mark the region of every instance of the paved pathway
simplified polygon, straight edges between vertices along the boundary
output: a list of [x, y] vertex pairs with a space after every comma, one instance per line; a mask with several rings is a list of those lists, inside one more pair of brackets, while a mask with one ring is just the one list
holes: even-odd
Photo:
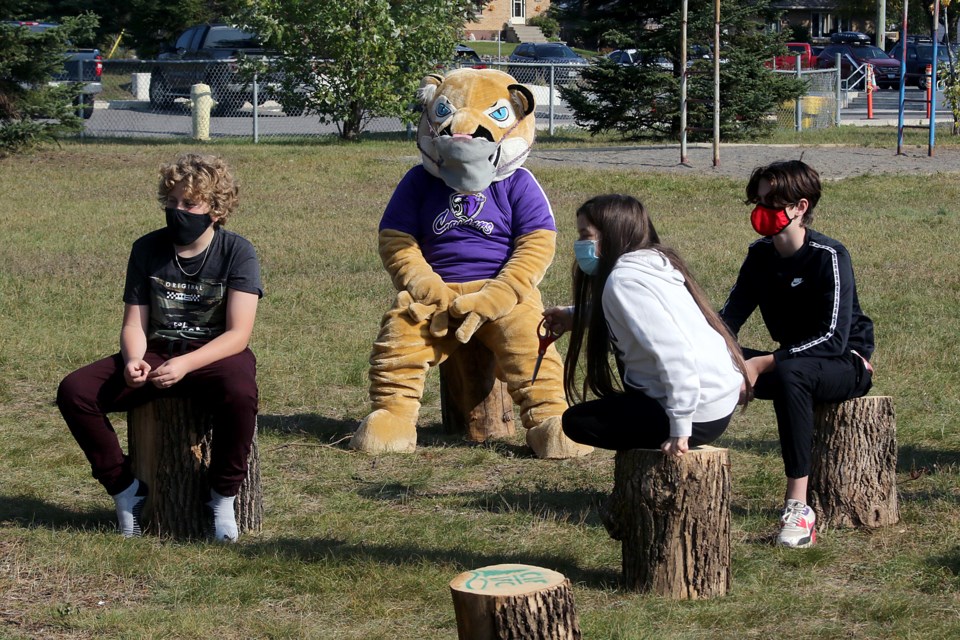
[[712, 165], [713, 146], [700, 144], [688, 146], [689, 166], [680, 165], [680, 152], [679, 145], [562, 149], [543, 149], [535, 146], [527, 162], [527, 166], [584, 166], [596, 169], [629, 170], [677, 174], [713, 175], [743, 179], [747, 179], [754, 167], [783, 159], [801, 159], [818, 170], [823, 180], [833, 180], [868, 174], [915, 174], [960, 173], [960, 149], [935, 148], [933, 157], [927, 156], [927, 147], [906, 147], [904, 156], [896, 156], [896, 139], [892, 136], [889, 148], [866, 148], [831, 145], [817, 146], [783, 145], [724, 144], [720, 148], [718, 167]]

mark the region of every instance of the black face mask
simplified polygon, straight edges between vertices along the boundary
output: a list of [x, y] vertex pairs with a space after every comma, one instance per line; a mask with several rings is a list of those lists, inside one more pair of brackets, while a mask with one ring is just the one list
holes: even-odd
[[200, 237], [213, 222], [209, 214], [196, 214], [173, 208], [167, 207], [165, 210], [167, 226], [174, 244], [180, 246], [190, 245]]

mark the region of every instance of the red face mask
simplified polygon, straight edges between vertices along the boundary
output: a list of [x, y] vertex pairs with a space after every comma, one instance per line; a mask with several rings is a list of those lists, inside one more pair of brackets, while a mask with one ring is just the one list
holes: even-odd
[[792, 221], [787, 215], [785, 209], [774, 209], [758, 204], [751, 213], [751, 223], [756, 232], [762, 236], [771, 236], [776, 235], [788, 226]]

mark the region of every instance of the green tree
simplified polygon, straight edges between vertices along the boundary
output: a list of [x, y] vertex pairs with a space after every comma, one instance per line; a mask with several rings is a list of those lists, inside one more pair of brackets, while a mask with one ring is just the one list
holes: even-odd
[[65, 134], [78, 131], [84, 126], [73, 105], [80, 93], [80, 83], [51, 84], [50, 80], [63, 71], [65, 56], [69, 43], [91, 39], [98, 20], [93, 14], [85, 14], [77, 17], [65, 19], [60, 27], [34, 34], [25, 28], [0, 24], [0, 154], [10, 154], [27, 148], [37, 141], [54, 139]]
[[439, 63], [450, 60], [474, 5], [473, 0], [421, 0], [415, 3], [401, 0], [261, 0], [249, 5], [233, 18], [236, 25], [260, 34], [269, 46], [280, 53], [271, 70], [278, 74], [285, 108], [305, 109], [317, 115], [325, 123], [335, 123], [342, 139], [355, 140], [373, 117], [388, 116], [412, 119], [410, 107], [422, 77]]
[[[640, 49], [645, 63], [633, 68], [601, 60], [583, 72], [583, 85], [561, 88], [561, 94], [575, 112], [577, 122], [595, 133], [612, 129], [629, 138], [660, 137], [679, 132], [681, 4], [673, 0], [650, 1], [640, 5], [630, 0], [612, 0], [602, 4], [604, 16], [607, 12], [616, 17], [613, 24], [601, 17], [605, 31], [593, 32], [598, 40], [619, 48], [630, 46]], [[764, 66], [765, 61], [784, 51], [781, 35], [766, 32], [763, 25], [777, 17], [768, 0], [722, 0], [721, 7], [720, 129], [722, 138], [730, 140], [758, 135], [774, 125], [768, 116], [779, 104], [803, 94], [805, 89], [802, 82], [791, 76], [776, 74]], [[702, 58], [714, 41], [714, 0], [690, 0], [687, 29], [691, 67], [688, 73], [688, 108], [687, 121], [691, 138], [706, 138], [712, 130], [713, 62]], [[580, 19], [588, 19], [597, 8], [585, 0], [576, 3], [568, 2], [560, 10], [569, 12], [576, 7]], [[663, 57], [674, 62], [673, 72], [667, 72], [652, 62]]]

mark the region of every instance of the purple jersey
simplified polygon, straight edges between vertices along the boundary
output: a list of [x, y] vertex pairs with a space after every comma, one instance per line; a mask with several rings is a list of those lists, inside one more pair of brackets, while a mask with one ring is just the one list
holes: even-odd
[[493, 183], [479, 194], [460, 194], [452, 190], [440, 179], [428, 173], [421, 164], [410, 170], [401, 181], [387, 206], [380, 224], [380, 230], [389, 229], [408, 233], [416, 239], [426, 260], [445, 282], [457, 283], [494, 278], [510, 258], [516, 238], [539, 229], [556, 231], [552, 209], [539, 183], [527, 169], [521, 167], [506, 179]]

